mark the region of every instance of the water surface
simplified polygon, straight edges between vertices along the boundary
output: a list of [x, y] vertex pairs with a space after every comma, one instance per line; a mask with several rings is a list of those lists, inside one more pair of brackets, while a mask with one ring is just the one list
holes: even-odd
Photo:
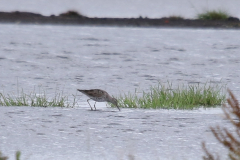
[[[146, 90], [160, 81], [164, 83], [170, 81], [174, 84], [181, 84], [204, 83], [208, 81], [218, 84], [226, 84], [239, 98], [239, 91], [240, 35], [239, 30], [187, 29], [125, 28], [111, 27], [54, 26], [48, 25], [1, 25], [0, 54], [0, 89], [6, 93], [15, 93], [22, 88], [27, 92], [42, 86], [50, 97], [55, 94], [56, 89], [63, 90], [65, 94], [76, 94], [76, 89], [87, 89], [98, 88], [106, 90], [112, 95], [116, 96], [121, 92], [133, 92], [136, 88]], [[98, 111], [91, 112], [86, 102], [87, 97], [78, 93], [78, 105], [74, 108], [66, 109], [60, 108], [0, 107], [0, 150], [12, 159], [15, 151], [22, 151], [23, 159], [109, 159], [128, 159], [129, 154], [138, 159], [185, 159], [201, 159], [202, 154], [201, 143], [204, 139], [209, 145], [221, 153], [225, 153], [224, 149], [220, 147], [208, 128], [218, 124], [229, 126], [228, 122], [224, 120], [221, 109], [184, 111], [125, 109], [119, 113], [115, 108], [108, 108], [103, 104], [97, 104]]]

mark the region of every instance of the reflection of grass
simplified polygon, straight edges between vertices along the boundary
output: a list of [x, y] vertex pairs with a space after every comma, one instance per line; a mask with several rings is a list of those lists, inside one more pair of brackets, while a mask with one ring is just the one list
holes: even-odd
[[212, 11], [208, 11], [204, 13], [198, 14], [197, 17], [198, 19], [205, 20], [226, 20], [229, 16], [229, 14], [227, 12], [219, 10], [218, 11], [214, 10]]
[[129, 92], [128, 94], [121, 95], [117, 97], [119, 106], [125, 108], [151, 108], [156, 109], [160, 108], [171, 109], [192, 109], [198, 107], [211, 107], [215, 106], [220, 105], [225, 101], [225, 94], [222, 93], [224, 86], [215, 85], [210, 83], [207, 83], [203, 85], [197, 84], [199, 85], [185, 85], [179, 86], [175, 89], [173, 89], [172, 84], [168, 83], [168, 85], [164, 85], [160, 83], [156, 86], [151, 86], [149, 92], [142, 92], [140, 97], [138, 96], [136, 90], [133, 94]]
[[63, 94], [63, 90], [62, 92], [55, 92], [55, 94], [53, 98], [49, 98], [45, 93], [45, 91], [42, 91], [40, 87], [39, 89], [39, 93], [36, 93], [35, 90], [32, 92], [28, 94], [24, 93], [23, 89], [20, 94], [18, 92], [18, 95], [8, 94], [5, 95], [4, 93], [0, 92], [0, 106], [29, 106], [48, 107], [74, 107], [76, 103], [76, 98], [73, 94], [73, 103], [70, 103], [68, 100], [68, 96], [64, 96]]

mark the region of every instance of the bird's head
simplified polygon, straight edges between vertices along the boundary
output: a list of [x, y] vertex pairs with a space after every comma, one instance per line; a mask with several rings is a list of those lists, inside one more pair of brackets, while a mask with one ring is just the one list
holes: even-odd
[[120, 112], [120, 108], [119, 108], [117, 99], [113, 98], [112, 97], [110, 102], [116, 106], [119, 110]]

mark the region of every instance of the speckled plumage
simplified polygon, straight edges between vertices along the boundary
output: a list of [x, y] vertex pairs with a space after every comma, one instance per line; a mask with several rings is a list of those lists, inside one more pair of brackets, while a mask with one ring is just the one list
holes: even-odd
[[109, 95], [106, 91], [99, 89], [84, 90], [76, 89], [80, 92], [84, 94], [89, 97], [90, 99], [88, 99], [87, 101], [91, 109], [92, 110], [93, 110], [89, 102], [89, 100], [91, 99], [95, 101], [94, 107], [96, 111], [95, 103], [96, 105], [96, 102], [109, 102], [115, 105], [116, 105], [116, 106], [119, 110], [120, 112], [120, 109], [117, 104], [117, 100]]

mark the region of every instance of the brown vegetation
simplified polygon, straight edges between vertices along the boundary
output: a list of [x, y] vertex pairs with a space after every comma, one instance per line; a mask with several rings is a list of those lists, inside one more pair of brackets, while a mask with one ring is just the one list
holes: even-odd
[[[233, 133], [230, 132], [227, 128], [218, 126], [214, 127], [210, 127], [211, 130], [213, 134], [220, 143], [221, 144], [227, 148], [229, 152], [228, 155], [229, 159], [234, 160], [240, 160], [240, 107], [238, 101], [231, 91], [229, 90], [228, 90], [230, 97], [227, 99], [228, 105], [226, 104], [223, 105], [223, 110], [226, 117], [231, 123], [234, 127], [235, 128], [235, 132]], [[203, 141], [202, 146], [205, 153], [207, 155], [202, 158], [205, 160], [218, 160], [220, 159], [219, 156], [215, 157], [214, 156], [206, 147], [204, 142]]]

